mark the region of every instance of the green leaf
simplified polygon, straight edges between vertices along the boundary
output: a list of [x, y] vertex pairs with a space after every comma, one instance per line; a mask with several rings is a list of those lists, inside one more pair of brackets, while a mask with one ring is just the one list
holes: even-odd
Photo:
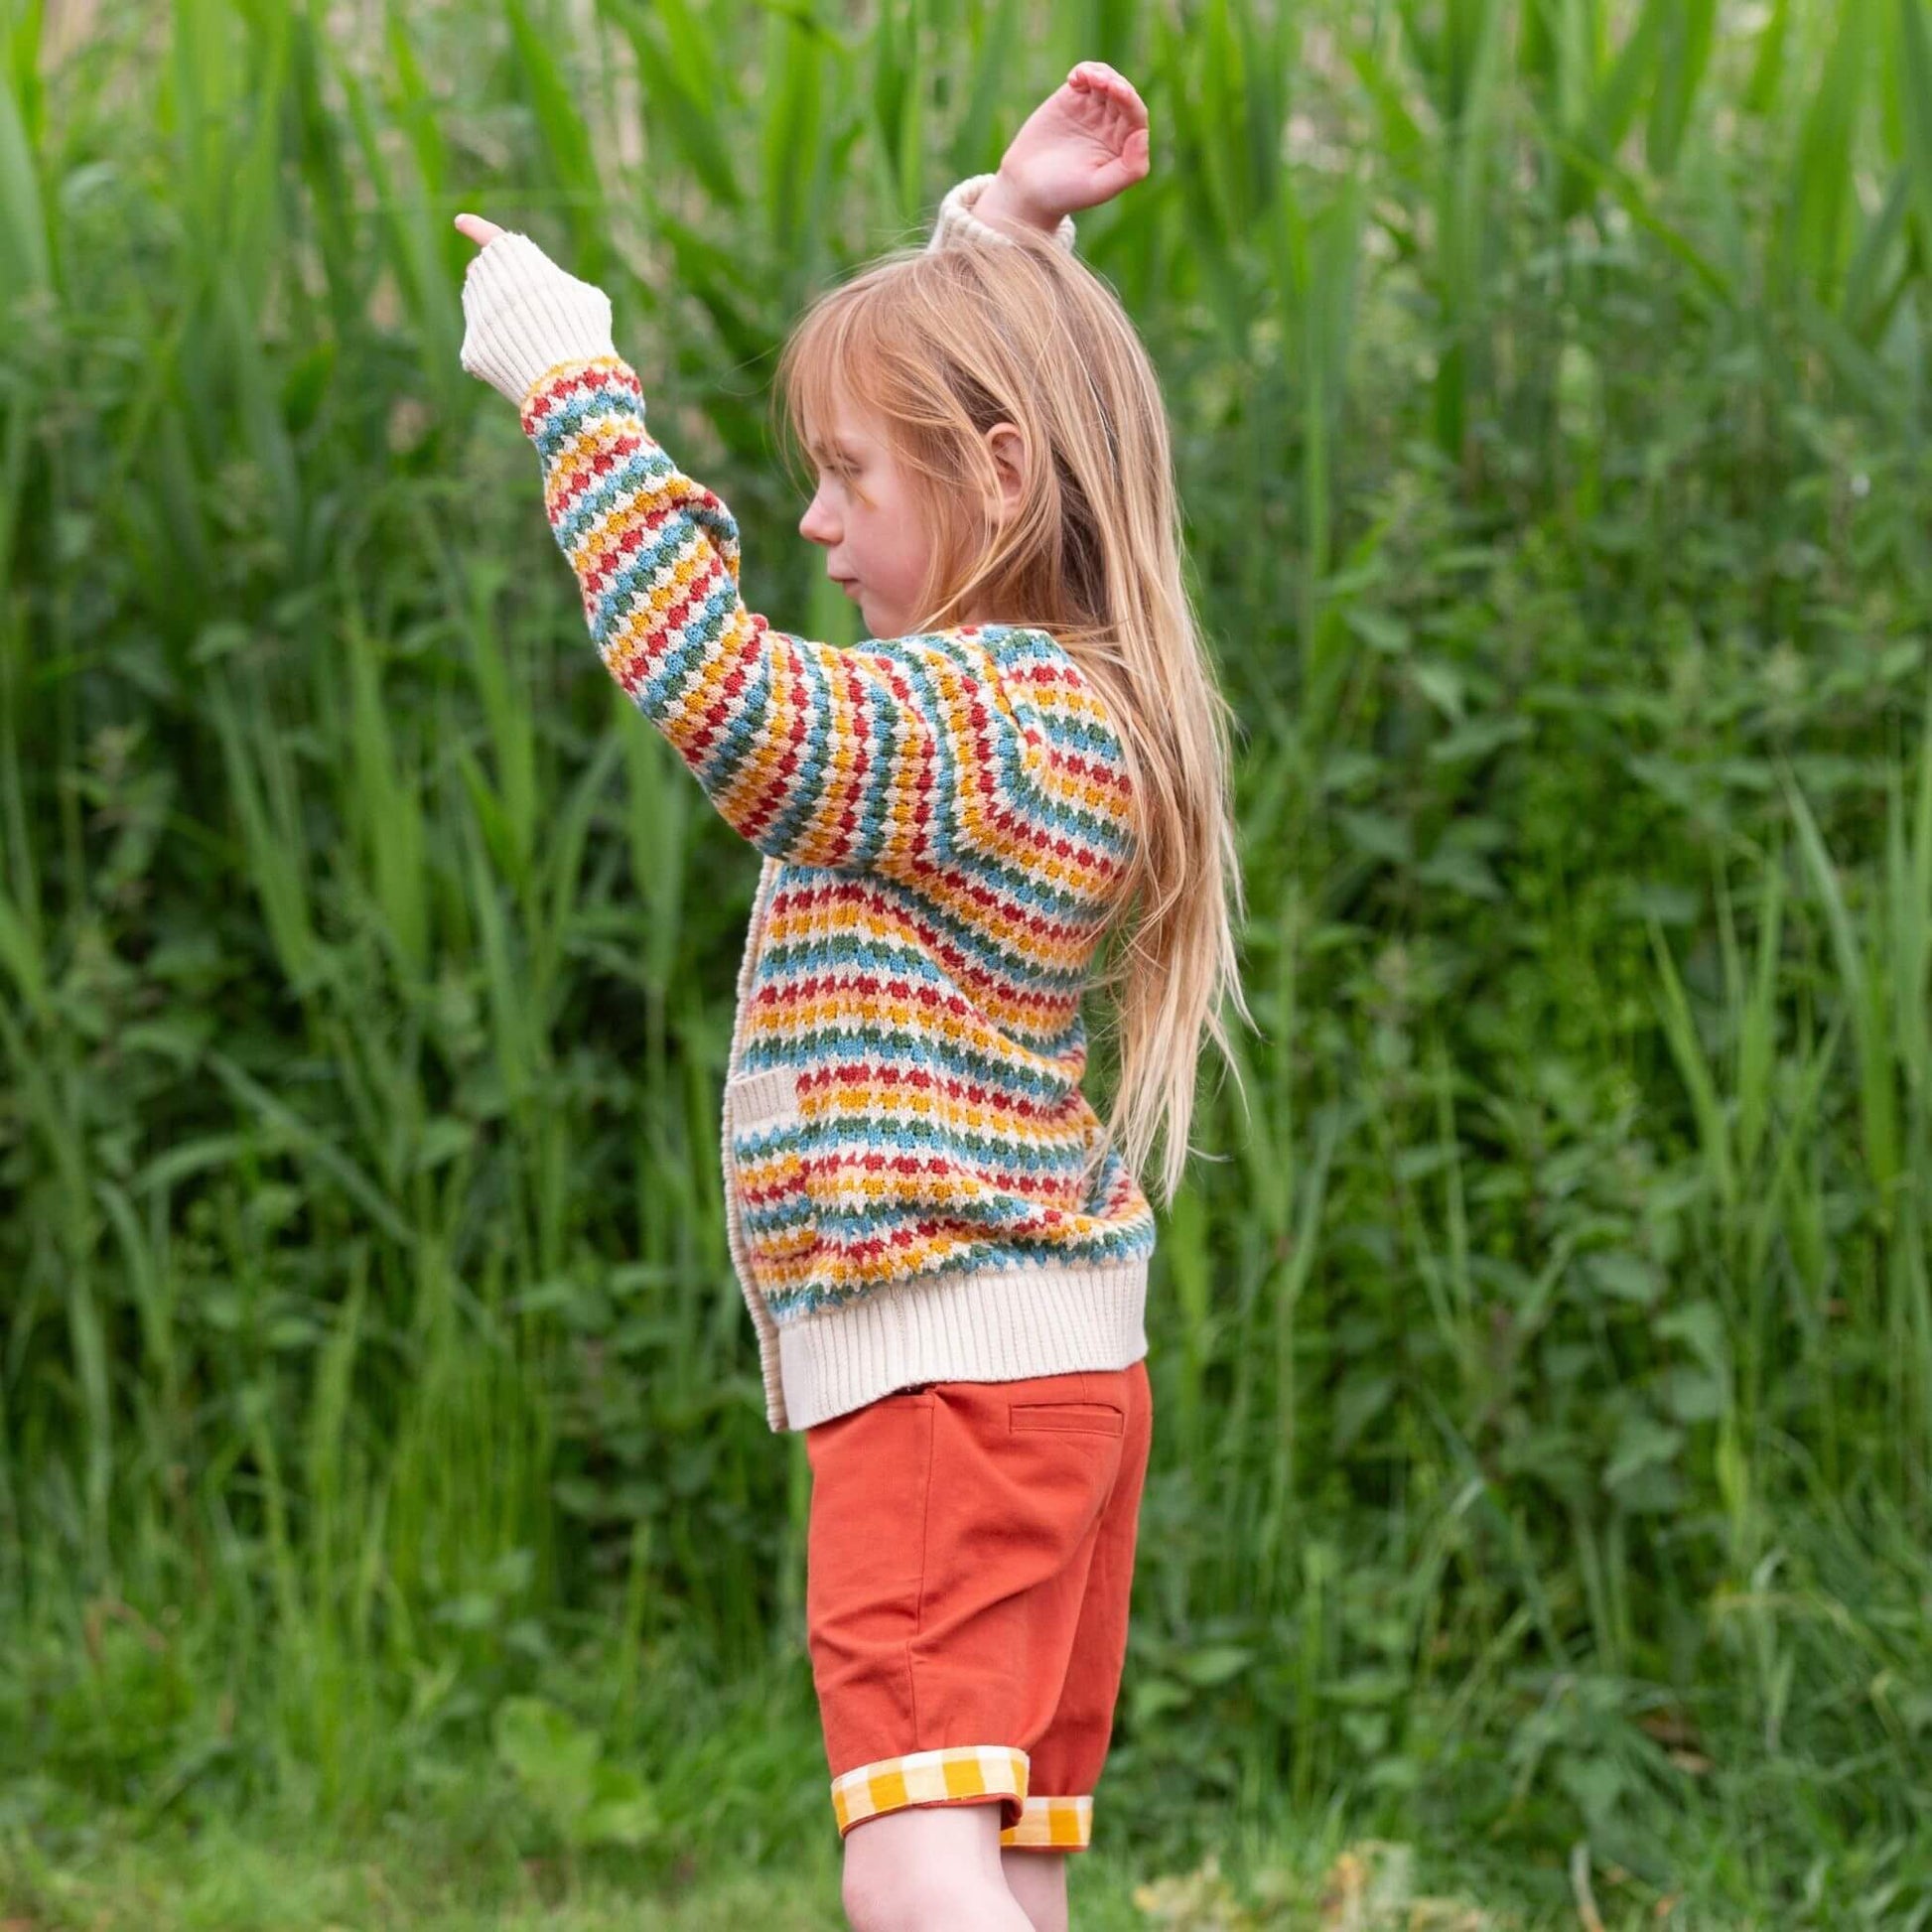
[[527, 1695], [507, 1698], [497, 1707], [493, 1723], [493, 1744], [497, 1757], [511, 1768], [536, 1804], [566, 1837], [574, 1837], [597, 1798], [597, 1763], [602, 1751], [601, 1740], [548, 1701]]
[[1582, 1258], [1581, 1266], [1585, 1274], [1599, 1291], [1618, 1300], [1645, 1306], [1655, 1303], [1664, 1286], [1658, 1271], [1640, 1256], [1624, 1251], [1590, 1252]]
[[1932, 30], [1928, 30], [1925, 0], [1898, 0], [1898, 59], [1894, 65], [1898, 111], [1907, 167], [1915, 189], [1922, 249], [1932, 246]]
[[1655, 1332], [1663, 1338], [1683, 1341], [1713, 1376], [1722, 1379], [1728, 1375], [1728, 1352], [1722, 1313], [1714, 1302], [1699, 1300], [1675, 1308], [1661, 1315], [1655, 1324]]
[[0, 317], [5, 315], [4, 300], [25, 292], [47, 288], [51, 279], [51, 255], [46, 217], [35, 160], [9, 69], [0, 71]]
[[1681, 1365], [1666, 1369], [1656, 1382], [1656, 1392], [1663, 1405], [1676, 1421], [1687, 1425], [1714, 1420], [1726, 1412], [1730, 1405], [1729, 1392], [1724, 1380], [1701, 1369]]
[[1672, 1461], [1683, 1445], [1683, 1431], [1675, 1426], [1663, 1423], [1640, 1411], [1633, 1411], [1623, 1420], [1611, 1458], [1604, 1471], [1604, 1482], [1612, 1489], [1629, 1482], [1645, 1470]]
[[1183, 1655], [1179, 1668], [1189, 1682], [1200, 1688], [1209, 1688], [1225, 1683], [1250, 1667], [1254, 1661], [1254, 1653], [1245, 1646], [1230, 1644], [1213, 1646]]
[[634, 1772], [613, 1765], [600, 1763], [595, 1773], [595, 1799], [570, 1835], [577, 1845], [618, 1844], [632, 1848], [643, 1844], [655, 1835], [660, 1820], [650, 1793]]

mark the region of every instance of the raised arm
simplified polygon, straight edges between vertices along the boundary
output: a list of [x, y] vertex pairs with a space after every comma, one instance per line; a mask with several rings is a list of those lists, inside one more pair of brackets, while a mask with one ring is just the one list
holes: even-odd
[[1076, 238], [1071, 211], [1106, 203], [1149, 172], [1148, 109], [1130, 81], [1104, 62], [1082, 62], [1034, 112], [1011, 141], [997, 171], [959, 182], [943, 200], [927, 249], [936, 249], [965, 238], [1004, 240], [1013, 232], [1047, 232], [1070, 251]]
[[[746, 606], [739, 588], [739, 527], [723, 500], [683, 473], [646, 428], [640, 381], [614, 346], [609, 297], [553, 264], [530, 238], [465, 213], [456, 224], [483, 247], [465, 275], [463, 366], [513, 401], [542, 464], [545, 507], [557, 540], [578, 578], [587, 621], [606, 668], [679, 753], [725, 820], [764, 854], [808, 865], [923, 876], [997, 851], [1003, 824], [1019, 810], [1028, 745], [988, 642], [969, 628], [839, 647], [780, 631]], [[1036, 224], [1072, 247], [1072, 211], [1107, 200], [1148, 173], [1147, 111], [1130, 83], [1103, 63], [1081, 62], [1013, 138], [997, 174], [959, 183], [944, 201], [930, 245]]]
[[1016, 787], [1027, 748], [990, 647], [976, 632], [946, 631], [840, 647], [777, 630], [741, 597], [739, 527], [721, 498], [681, 471], [647, 429], [639, 378], [612, 345], [609, 298], [552, 263], [530, 238], [464, 215], [465, 231], [486, 243], [466, 274], [463, 366], [513, 400], [541, 461], [546, 514], [579, 582], [590, 632], [611, 675], [676, 750], [723, 817], [762, 853], [808, 866], [875, 871], [917, 881], [993, 853], [1008, 809], [1020, 809]]

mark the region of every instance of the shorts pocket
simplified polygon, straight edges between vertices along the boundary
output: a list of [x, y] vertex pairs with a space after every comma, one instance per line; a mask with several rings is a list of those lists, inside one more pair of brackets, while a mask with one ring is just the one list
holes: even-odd
[[874, 1400], [870, 1407], [889, 1406], [922, 1406], [929, 1400], [933, 1383], [918, 1383], [888, 1391]]
[[1111, 1404], [1071, 1401], [1040, 1403], [1016, 1403], [1010, 1406], [1010, 1433], [1036, 1431], [1063, 1433], [1087, 1433], [1116, 1437], [1124, 1436], [1125, 1411]]

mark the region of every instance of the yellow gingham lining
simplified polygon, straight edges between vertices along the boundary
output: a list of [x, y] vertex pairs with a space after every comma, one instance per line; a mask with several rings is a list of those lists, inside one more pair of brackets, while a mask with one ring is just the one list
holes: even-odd
[[1021, 1822], [1000, 1832], [1000, 1846], [1005, 1849], [1086, 1850], [1090, 1844], [1093, 1800], [1091, 1794], [1027, 1797]]
[[1012, 1797], [1021, 1803], [1022, 1818], [999, 1834], [1002, 1847], [1052, 1849], [1086, 1849], [1091, 1835], [1091, 1795], [1028, 1797], [1030, 1760], [1027, 1752], [1005, 1745], [961, 1745], [903, 1754], [854, 1768], [831, 1780], [831, 1796], [841, 1838], [860, 1821], [907, 1806], [944, 1800], [991, 1796]]

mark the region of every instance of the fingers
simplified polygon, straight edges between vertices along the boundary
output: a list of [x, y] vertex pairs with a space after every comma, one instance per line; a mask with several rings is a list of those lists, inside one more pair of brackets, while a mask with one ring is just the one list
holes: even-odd
[[454, 225], [468, 237], [483, 247], [505, 231], [500, 226], [473, 213], [463, 212], [455, 216]]
[[1135, 125], [1146, 125], [1147, 109], [1132, 83], [1106, 62], [1087, 61], [1076, 64], [1068, 74], [1068, 83], [1078, 91], [1093, 91], [1106, 97], [1126, 110]]

